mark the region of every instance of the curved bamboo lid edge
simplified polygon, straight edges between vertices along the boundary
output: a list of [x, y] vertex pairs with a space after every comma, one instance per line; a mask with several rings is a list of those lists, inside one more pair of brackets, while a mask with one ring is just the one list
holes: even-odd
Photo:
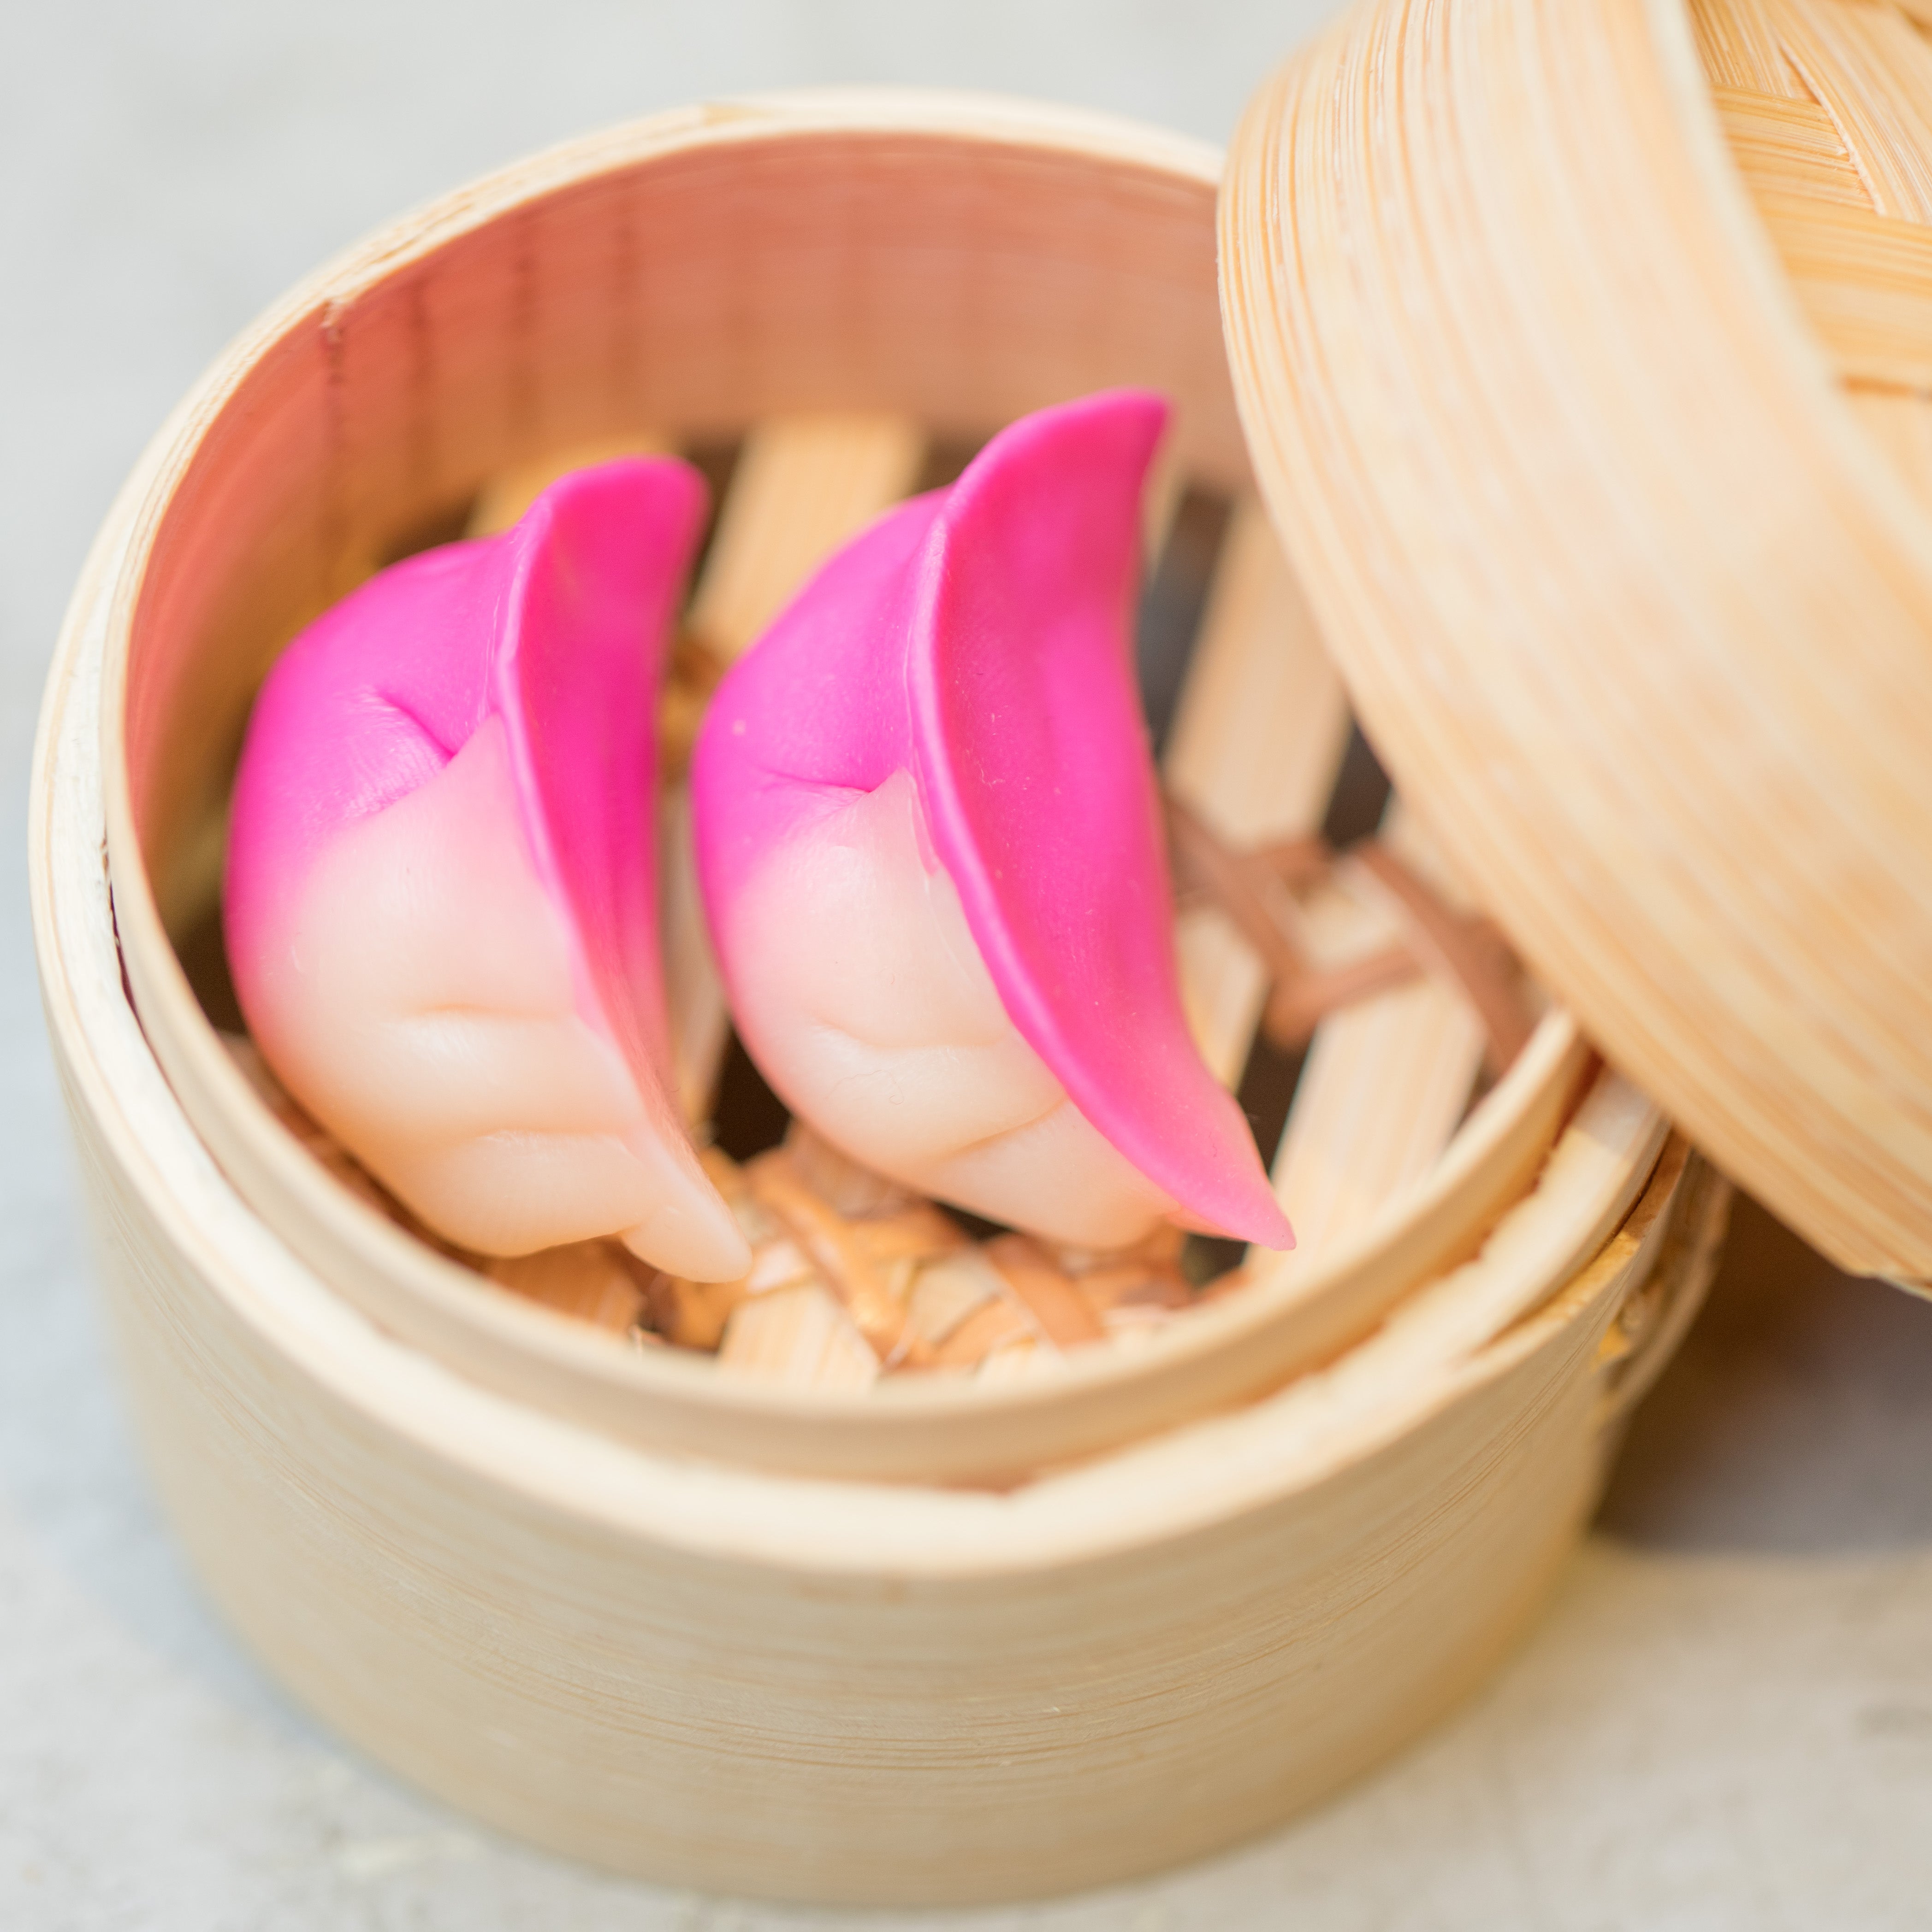
[[1529, 958], [1606, 1048], [1718, 1161], [1844, 1267], [1897, 1277], [1932, 1277], [1932, 529], [1838, 394], [1722, 140], [1680, 0], [1507, 0], [1424, 8], [1365, 0], [1262, 90], [1235, 139], [1221, 209], [1223, 314], [1245, 428], [1274, 520], [1379, 750]]

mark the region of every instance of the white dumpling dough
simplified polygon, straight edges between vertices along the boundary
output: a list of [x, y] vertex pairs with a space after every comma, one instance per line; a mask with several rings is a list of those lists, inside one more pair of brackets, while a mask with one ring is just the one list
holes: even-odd
[[489, 718], [438, 774], [399, 802], [340, 832], [316, 859], [290, 916], [286, 938], [258, 975], [249, 1017], [266, 1055], [316, 1117], [418, 1215], [461, 1245], [496, 1256], [519, 1254], [619, 1229], [626, 1246], [657, 1266], [694, 1279], [734, 1280], [749, 1270], [750, 1253], [728, 1208], [699, 1168], [679, 1125], [646, 1100], [614, 1040], [585, 1018], [562, 915], [543, 890], [517, 814], [503, 722]]
[[1008, 1016], [969, 930], [952, 880], [925, 849], [914, 782], [902, 772], [786, 840], [746, 886], [733, 910], [734, 1000], [738, 1027], [754, 1058], [787, 1103], [853, 1158], [916, 1190], [1064, 1242], [1099, 1247], [1124, 1245], [1144, 1236], [1175, 1204], [1120, 1154], [1084, 1117]]

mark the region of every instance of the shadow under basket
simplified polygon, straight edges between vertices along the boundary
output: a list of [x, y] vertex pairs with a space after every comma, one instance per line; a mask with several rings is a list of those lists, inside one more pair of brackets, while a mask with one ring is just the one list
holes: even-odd
[[[36, 770], [32, 872], [44, 992], [129, 1384], [163, 1497], [212, 1593], [270, 1667], [324, 1718], [400, 1772], [504, 1829], [612, 1868], [709, 1888], [826, 1900], [941, 1902], [1035, 1895], [1126, 1878], [1262, 1829], [1385, 1754], [1468, 1690], [1520, 1630], [1595, 1498], [1618, 1423], [1688, 1322], [1715, 1256], [1727, 1193], [1507, 959], [1402, 802], [1351, 787], [1349, 711], [1255, 496], [1222, 353], [1214, 258], [1217, 157], [1180, 140], [1075, 114], [946, 96], [868, 95], [762, 101], [665, 117], [552, 152], [414, 215], [324, 271], [231, 350], [170, 422], [124, 491], [88, 566], [51, 678]], [[666, 713], [674, 752], [716, 670], [745, 648], [813, 564], [868, 518], [1028, 410], [1121, 382], [1161, 388], [1177, 405], [1168, 465], [1149, 496], [1148, 688], [1172, 814], [1182, 977], [1204, 1053], [1231, 1086], [1294, 1089], [1264, 1148], [1304, 1243], [1142, 1318], [1065, 1316], [1006, 1278], [1013, 1322], [996, 1346], [906, 1375], [859, 1301], [880, 1283], [836, 1258], [728, 1312], [765, 1341], [692, 1350], [647, 1292], [566, 1310], [530, 1270], [482, 1272], [411, 1233], [269, 1105], [222, 1039], [207, 947], [236, 748], [262, 675], [301, 625], [390, 557], [501, 519], [566, 456], [668, 446], [704, 458], [724, 483]], [[728, 1030], [697, 919], [675, 755], [664, 796], [668, 965], [683, 1093], [694, 1119], [711, 1112]], [[816, 1200], [848, 1256], [878, 1204], [841, 1197], [836, 1174]]]

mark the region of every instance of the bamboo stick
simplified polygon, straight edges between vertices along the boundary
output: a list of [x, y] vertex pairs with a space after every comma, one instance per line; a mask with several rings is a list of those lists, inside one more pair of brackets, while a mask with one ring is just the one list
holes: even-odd
[[820, 1286], [807, 1286], [748, 1298], [736, 1306], [726, 1325], [718, 1358], [722, 1373], [779, 1387], [845, 1390], [863, 1389], [878, 1379], [879, 1359], [837, 1298]]
[[853, 413], [773, 417], [748, 436], [718, 521], [712, 551], [688, 615], [689, 628], [727, 664], [748, 649], [820, 562], [866, 524], [912, 488], [926, 441], [918, 424], [896, 413]]

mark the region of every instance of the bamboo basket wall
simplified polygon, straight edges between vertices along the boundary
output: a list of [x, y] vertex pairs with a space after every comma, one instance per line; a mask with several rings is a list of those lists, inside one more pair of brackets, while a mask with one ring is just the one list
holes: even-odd
[[1228, 338], [1252, 448], [1277, 520], [1376, 740], [1499, 916], [1618, 1064], [1666, 1104], [1702, 1147], [1844, 1267], [1923, 1287], [1932, 1277], [1932, 52], [1919, 0], [1456, 0], [1429, 9], [1376, 1], [1358, 7], [1257, 96], [1237, 140], [1222, 212]]
[[[211, 903], [228, 775], [250, 694], [280, 644], [388, 554], [508, 515], [560, 453], [650, 442], [742, 446], [689, 622], [713, 653], [740, 649], [816, 556], [912, 482], [934, 442], [970, 442], [1033, 406], [1117, 381], [1162, 387], [1179, 404], [1173, 485], [1149, 509], [1156, 529], [1184, 487], [1232, 505], [1214, 588], [1164, 766], [1169, 788], [1224, 860], [1311, 831], [1342, 755], [1348, 713], [1251, 491], [1220, 344], [1213, 282], [1216, 158], [1186, 143], [1078, 116], [944, 98], [875, 96], [756, 104], [670, 117], [559, 151], [425, 211], [323, 273], [234, 348], [162, 431], [96, 546], [51, 680], [36, 770], [32, 868], [44, 986], [129, 1382], [166, 1502], [217, 1599], [297, 1694], [385, 1762], [506, 1828], [618, 1868], [718, 1888], [846, 1900], [964, 1900], [1059, 1891], [1155, 1868], [1259, 1828], [1375, 1760], [1465, 1691], [1520, 1630], [1592, 1502], [1619, 1419], [1680, 1334], [1709, 1271], [1726, 1194], [1552, 1007], [1472, 1108], [1488, 1024], [1453, 957], [1332, 1012], [1316, 1028], [1277, 1172], [1314, 1252], [1127, 1348], [1072, 1348], [1024, 1376], [926, 1376], [853, 1390], [793, 1335], [777, 1380], [623, 1338], [458, 1266], [340, 1184], [262, 1102], [198, 1003], [181, 959]], [[1211, 903], [1182, 913], [1183, 964], [1208, 1051], [1232, 1078], [1270, 998], [1267, 936]], [[671, 974], [686, 1094], [704, 1108], [724, 1023], [671, 865]], [[1456, 882], [1397, 806], [1383, 843], [1403, 856], [1372, 933], [1406, 932], [1400, 884], [1420, 877], [1457, 907]], [[1423, 928], [1451, 947], [1475, 932], [1460, 916]]]

